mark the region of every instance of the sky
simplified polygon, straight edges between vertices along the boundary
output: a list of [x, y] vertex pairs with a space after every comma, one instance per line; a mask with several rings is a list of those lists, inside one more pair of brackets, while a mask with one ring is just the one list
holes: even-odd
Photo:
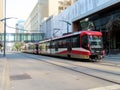
[[[16, 22], [19, 20], [26, 20], [30, 14], [36, 4], [38, 0], [6, 0], [6, 18], [13, 17], [15, 17], [8, 20], [6, 20], [8, 26], [15, 27]], [[15, 31], [15, 30], [10, 28], [6, 28], [7, 33], [14, 33]], [[16, 18], [18, 19], [15, 19]]]

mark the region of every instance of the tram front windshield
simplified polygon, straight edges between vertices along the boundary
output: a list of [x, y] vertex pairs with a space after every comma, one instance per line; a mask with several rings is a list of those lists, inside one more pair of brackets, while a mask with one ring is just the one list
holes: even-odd
[[102, 48], [102, 44], [103, 46], [102, 42], [102, 38], [103, 37], [99, 36], [92, 35], [90, 36], [89, 37], [90, 48]]

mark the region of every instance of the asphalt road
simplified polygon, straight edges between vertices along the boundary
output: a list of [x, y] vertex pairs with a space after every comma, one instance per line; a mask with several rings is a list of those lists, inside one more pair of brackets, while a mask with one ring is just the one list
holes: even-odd
[[[67, 69], [73, 67], [72, 64], [80, 65], [84, 65], [83, 64], [90, 67], [90, 68], [94, 68], [96, 67], [95, 64], [92, 64], [88, 62], [74, 61], [72, 60], [70, 64], [65, 63], [70, 61], [66, 59], [64, 64], [64, 59], [59, 59], [59, 60], [55, 58], [42, 56], [38, 56], [29, 54], [13, 53], [8, 53], [10, 54], [7, 54], [6, 58], [0, 58], [0, 86], [1, 86], [0, 90], [120, 90], [120, 85], [113, 82], [106, 81], [106, 80], [91, 76], [87, 75], [83, 73], [77, 72], [71, 69]], [[84, 67], [80, 67], [75, 70], [85, 71], [88, 73], [94, 72], [94, 73], [98, 74], [98, 71], [95, 70], [93, 71], [88, 68], [85, 69]], [[109, 72], [115, 68], [116, 68], [114, 73], [116, 73], [117, 71], [118, 75], [115, 77], [119, 76], [119, 71], [120, 70], [116, 70], [120, 67], [115, 67], [111, 69], [106, 68], [105, 70], [108, 70]], [[97, 69], [101, 68], [99, 64], [99, 68], [97, 65]], [[63, 67], [59, 66], [59, 65], [63, 65], [61, 66]], [[60, 62], [61, 60], [63, 62]], [[101, 75], [103, 73], [102, 71]], [[111, 76], [111, 77], [115, 78], [112, 76]], [[55, 64], [60, 64], [58, 65]], [[66, 67], [68, 68], [63, 68]], [[59, 62], [57, 62], [58, 60]], [[107, 75], [106, 73], [105, 75]]]

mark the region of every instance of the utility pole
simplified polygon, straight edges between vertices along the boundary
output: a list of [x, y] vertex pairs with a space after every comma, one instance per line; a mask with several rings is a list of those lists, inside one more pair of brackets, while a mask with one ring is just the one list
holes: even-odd
[[5, 58], [6, 54], [6, 0], [4, 0], [4, 53], [3, 55]]

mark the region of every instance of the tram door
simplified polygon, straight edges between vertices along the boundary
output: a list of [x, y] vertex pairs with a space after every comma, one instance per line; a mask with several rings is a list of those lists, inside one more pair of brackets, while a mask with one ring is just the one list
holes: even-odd
[[38, 44], [35, 44], [36, 54], [38, 54], [38, 46], [39, 48]]
[[67, 41], [67, 48], [68, 52], [68, 56], [69, 58], [72, 50], [72, 47], [71, 38], [68, 38]]

